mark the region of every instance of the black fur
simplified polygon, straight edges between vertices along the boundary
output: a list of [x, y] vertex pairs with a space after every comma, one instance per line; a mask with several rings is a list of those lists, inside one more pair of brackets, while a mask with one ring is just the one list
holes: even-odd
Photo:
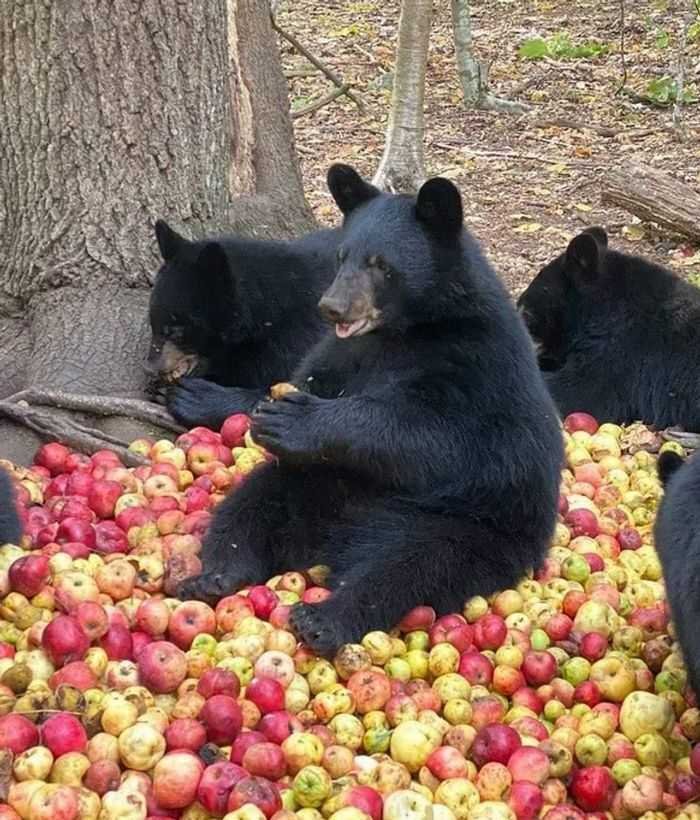
[[624, 423], [640, 420], [659, 428], [675, 425], [692, 430], [700, 430], [700, 360], [695, 353], [700, 347], [700, 290], [675, 276], [672, 272], [645, 259], [608, 249], [604, 230], [592, 227], [573, 239], [566, 252], [543, 268], [517, 302], [538, 349], [539, 362], [548, 386], [562, 415], [583, 410], [602, 420]]
[[11, 478], [5, 470], [0, 469], [0, 544], [9, 543], [18, 544], [21, 536], [21, 527], [16, 507], [15, 495]]
[[172, 367], [181, 367], [187, 374], [168, 392], [168, 408], [175, 417], [188, 427], [201, 424], [217, 428], [229, 414], [237, 412], [250, 413], [272, 384], [288, 380], [303, 356], [324, 332], [316, 307], [320, 295], [332, 279], [336, 247], [340, 237], [337, 230], [319, 230], [295, 241], [268, 241], [225, 236], [197, 241], [186, 240], [161, 221], [156, 224], [156, 235], [164, 263], [157, 276], [150, 300], [152, 342], [148, 360], [150, 371], [167, 378]]
[[658, 462], [659, 475], [665, 487], [665, 495], [659, 508], [655, 525], [655, 545], [662, 564], [668, 602], [678, 638], [686, 663], [690, 683], [696, 694], [700, 694], [700, 579], [700, 457], [691, 457], [684, 465], [682, 457], [669, 452], [661, 455]]
[[321, 563], [331, 566], [332, 598], [319, 605], [296, 606], [291, 621], [301, 638], [320, 653], [331, 653], [343, 642], [356, 641], [370, 629], [388, 629], [416, 604], [429, 603], [442, 613], [459, 609], [466, 598], [511, 586], [542, 561], [554, 527], [563, 452], [556, 412], [537, 368], [530, 340], [500, 281], [461, 222], [461, 199], [450, 181], [429, 180], [416, 198], [380, 194], [344, 165], [329, 171], [329, 187], [345, 213], [331, 319], [341, 324], [372, 316], [371, 331], [345, 339], [331, 333], [310, 352], [293, 379], [302, 391], [260, 406], [253, 418], [253, 436], [279, 458], [279, 464], [264, 465], [218, 507], [203, 549], [204, 574], [185, 582], [180, 596], [212, 600], [250, 582], [260, 582], [277, 572]]

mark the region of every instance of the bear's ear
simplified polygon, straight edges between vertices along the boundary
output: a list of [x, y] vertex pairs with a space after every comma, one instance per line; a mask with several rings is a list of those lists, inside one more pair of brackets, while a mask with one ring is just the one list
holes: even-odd
[[175, 231], [163, 220], [157, 220], [155, 224], [155, 233], [161, 255], [164, 261], [168, 262], [172, 260], [189, 241]]
[[585, 229], [583, 233], [590, 235], [595, 239], [602, 248], [608, 248], [608, 237], [605, 229], [599, 226], [592, 226]]
[[210, 289], [209, 295], [213, 298], [229, 295], [233, 288], [233, 280], [230, 274], [229, 262], [224, 249], [219, 242], [213, 241], [207, 243], [202, 249], [198, 256], [196, 264], [198, 279]]
[[346, 216], [359, 206], [379, 195], [379, 190], [364, 180], [352, 167], [342, 164], [333, 164], [329, 170], [327, 176], [327, 183], [330, 191], [341, 212]]
[[573, 275], [574, 281], [584, 285], [593, 283], [599, 277], [602, 267], [602, 260], [605, 253], [605, 246], [601, 245], [595, 236], [585, 230], [571, 241], [566, 252], [566, 259]]
[[417, 219], [436, 233], [451, 237], [461, 234], [463, 222], [463, 210], [460, 192], [452, 182], [443, 178], [436, 177], [428, 180], [419, 190], [415, 207]]

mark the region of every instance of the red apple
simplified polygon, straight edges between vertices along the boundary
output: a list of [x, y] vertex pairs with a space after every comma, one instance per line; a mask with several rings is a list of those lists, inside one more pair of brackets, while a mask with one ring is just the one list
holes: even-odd
[[295, 732], [303, 732], [304, 728], [299, 718], [291, 714], [285, 710], [278, 712], [269, 712], [261, 718], [258, 724], [258, 730], [272, 743], [282, 744], [289, 736]]
[[286, 762], [284, 754], [280, 746], [274, 743], [265, 742], [255, 744], [249, 747], [244, 755], [242, 764], [244, 769], [251, 775], [263, 777], [276, 782], [286, 774]]
[[200, 721], [190, 718], [177, 718], [170, 724], [165, 732], [165, 737], [168, 750], [184, 749], [196, 752], [207, 742], [207, 733], [205, 728]]
[[599, 633], [590, 632], [583, 635], [579, 644], [579, 651], [580, 655], [589, 661], [594, 662], [604, 657], [608, 649], [608, 642], [607, 638]]
[[373, 820], [381, 820], [383, 813], [383, 799], [381, 794], [370, 786], [354, 785], [342, 793], [343, 805], [353, 807], [367, 814]]
[[141, 652], [138, 658], [138, 664], [139, 676], [142, 684], [155, 693], [164, 694], [174, 692], [184, 680], [187, 674], [187, 659], [184, 653], [172, 643], [165, 641], [156, 641], [146, 646]]
[[622, 550], [638, 550], [642, 545], [642, 539], [640, 533], [634, 527], [625, 526], [620, 529], [617, 535], [617, 539]]
[[243, 716], [241, 708], [235, 699], [227, 695], [215, 695], [207, 699], [198, 716], [206, 729], [208, 741], [221, 745], [230, 745], [240, 732], [243, 722]]
[[587, 812], [605, 812], [610, 808], [617, 788], [609, 769], [602, 766], [589, 766], [574, 771], [570, 787], [570, 792], [579, 807]]
[[198, 601], [188, 601], [179, 605], [171, 615], [168, 627], [168, 637], [181, 649], [186, 650], [190, 648], [193, 639], [199, 634], [214, 634], [216, 630], [216, 618], [214, 610], [205, 603]]
[[256, 777], [247, 777], [236, 783], [230, 794], [227, 808], [229, 812], [235, 811], [245, 804], [251, 804], [256, 806], [269, 818], [282, 808], [281, 798], [277, 787], [272, 783], [262, 778]]
[[49, 679], [49, 684], [54, 691], [58, 686], [65, 684], [72, 686], [83, 692], [99, 685], [94, 673], [86, 663], [82, 661], [75, 661], [56, 671]]
[[49, 578], [49, 557], [42, 555], [30, 554], [16, 560], [9, 566], [9, 579], [12, 589], [30, 599], [39, 592]]
[[575, 412], [570, 414], [564, 419], [563, 426], [568, 433], [573, 433], [578, 431], [582, 431], [586, 432], [590, 435], [594, 435], [597, 431], [599, 427], [598, 421], [592, 416], [584, 412]]
[[514, 751], [507, 763], [508, 768], [514, 781], [527, 781], [541, 786], [549, 776], [550, 766], [550, 759], [543, 750], [532, 746], [522, 746]]
[[123, 530], [113, 520], [99, 521], [94, 527], [95, 535], [95, 550], [104, 555], [116, 553], [126, 553], [129, 549], [127, 538]]
[[285, 704], [285, 696], [284, 689], [277, 679], [266, 677], [254, 678], [246, 688], [246, 698], [254, 703], [260, 710], [264, 714], [284, 710]]
[[44, 629], [41, 640], [42, 646], [49, 656], [55, 667], [60, 667], [69, 662], [82, 659], [89, 646], [89, 641], [76, 618], [68, 615], [58, 615]]
[[240, 765], [248, 748], [257, 744], [266, 742], [267, 738], [262, 732], [253, 730], [245, 730], [236, 737], [231, 747], [230, 760], [234, 763]]
[[7, 750], [16, 756], [21, 754], [29, 748], [39, 744], [39, 732], [35, 724], [22, 715], [11, 713], [0, 717], [0, 749]]
[[507, 627], [504, 620], [501, 616], [490, 613], [479, 618], [474, 625], [474, 643], [479, 650], [489, 649], [494, 650], [498, 649], [504, 642], [507, 636]]
[[244, 414], [240, 413], [229, 416], [224, 422], [220, 431], [222, 444], [229, 448], [241, 446], [246, 432], [250, 429], [250, 418]]
[[513, 729], [506, 725], [494, 723], [483, 727], [476, 735], [471, 751], [473, 760], [479, 768], [489, 762], [497, 762], [507, 766], [510, 757], [521, 745], [520, 735]]
[[436, 612], [432, 607], [426, 606], [418, 606], [413, 609], [402, 618], [398, 625], [401, 632], [409, 632], [417, 630], [430, 630], [436, 619]]
[[94, 482], [88, 493], [88, 505], [96, 514], [101, 519], [105, 519], [112, 518], [114, 514], [115, 504], [123, 492], [122, 485], [116, 481], [104, 480], [99, 480]]
[[468, 769], [467, 762], [463, 755], [455, 748], [451, 746], [441, 746], [434, 750], [427, 758], [426, 764], [431, 773], [440, 780], [445, 780], [453, 778], [465, 778], [468, 774]]
[[523, 660], [522, 669], [523, 673], [528, 684], [532, 686], [537, 686], [549, 683], [557, 675], [557, 663], [554, 657], [550, 652], [529, 650], [525, 655]]
[[512, 784], [508, 800], [509, 805], [516, 815], [517, 820], [534, 820], [538, 817], [544, 803], [544, 798], [541, 789], [533, 783], [525, 781], [517, 781]]
[[135, 618], [135, 626], [147, 634], [154, 638], [159, 638], [163, 636], [167, 629], [171, 614], [170, 610], [163, 600], [155, 598], [151, 598], [141, 602], [137, 610]]
[[255, 616], [266, 621], [273, 609], [279, 604], [279, 600], [275, 592], [265, 585], [256, 585], [249, 590], [248, 599], [253, 607]]
[[120, 624], [112, 624], [99, 641], [100, 645], [105, 651], [109, 660], [129, 660], [133, 659], [133, 643], [131, 634], [128, 628]]
[[53, 477], [65, 471], [66, 460], [70, 454], [70, 449], [57, 442], [51, 442], [40, 447], [34, 457], [34, 463], [46, 468]]
[[121, 771], [117, 763], [112, 760], [96, 760], [90, 765], [85, 774], [83, 780], [84, 786], [97, 794], [101, 797], [107, 792], [117, 790], [120, 784]]
[[238, 765], [225, 761], [218, 761], [207, 767], [202, 775], [197, 792], [197, 799], [204, 809], [211, 814], [217, 817], [223, 816], [227, 811], [228, 802], [231, 791], [236, 784], [248, 776], [247, 772]]
[[187, 807], [195, 800], [204, 768], [202, 761], [194, 754], [185, 750], [167, 752], [155, 766], [153, 770], [153, 796], [161, 807], [168, 809], [181, 809]]
[[564, 520], [574, 537], [583, 536], [588, 536], [594, 538], [599, 534], [600, 530], [597, 517], [591, 510], [584, 508], [578, 508], [568, 511], [564, 518]]
[[47, 747], [56, 758], [69, 752], [84, 752], [87, 745], [87, 735], [81, 722], [72, 714], [62, 712], [49, 717], [41, 726], [41, 743]]
[[217, 667], [215, 668], [206, 670], [199, 680], [197, 686], [197, 690], [201, 695], [207, 699], [220, 694], [227, 695], [237, 700], [240, 693], [240, 681], [236, 674]]
[[473, 685], [479, 685], [488, 686], [491, 682], [493, 678], [494, 669], [493, 665], [489, 659], [480, 653], [475, 651], [467, 651], [461, 655], [458, 670], [459, 674], [466, 678]]

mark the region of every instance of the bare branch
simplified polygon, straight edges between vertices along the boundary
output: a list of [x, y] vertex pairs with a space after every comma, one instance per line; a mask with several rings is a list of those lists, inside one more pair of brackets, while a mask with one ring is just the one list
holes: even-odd
[[296, 119], [320, 109], [322, 107], [331, 102], [340, 96], [346, 94], [350, 87], [350, 86], [346, 84], [334, 89], [326, 95], [300, 109], [291, 112], [292, 119]]

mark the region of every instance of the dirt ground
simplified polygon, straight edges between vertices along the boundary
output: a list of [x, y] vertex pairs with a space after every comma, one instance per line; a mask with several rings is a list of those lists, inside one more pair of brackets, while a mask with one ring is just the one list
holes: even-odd
[[[514, 294], [519, 293], [544, 262], [561, 251], [572, 236], [586, 225], [603, 224], [616, 247], [651, 257], [683, 273], [700, 274], [700, 252], [681, 237], [643, 225], [627, 212], [600, 203], [600, 182], [607, 170], [631, 161], [663, 170], [700, 191], [700, 105], [690, 104], [683, 109], [684, 139], [672, 127], [672, 108], [646, 105], [628, 93], [617, 93], [622, 81], [620, 3], [560, 0], [475, 0], [471, 6], [476, 57], [490, 65], [490, 85], [495, 94], [531, 104], [533, 111], [521, 116], [464, 110], [456, 74], [448, 0], [436, 0], [427, 79], [426, 152], [428, 174], [452, 177], [464, 194], [466, 220]], [[286, 0], [277, 15], [277, 22], [355, 89], [367, 108], [364, 116], [346, 96], [295, 120], [296, 138], [309, 199], [319, 220], [330, 225], [338, 216], [325, 187], [325, 169], [334, 161], [349, 162], [371, 177], [381, 156], [393, 68], [399, 0], [324, 0]], [[625, 38], [626, 88], [641, 95], [650, 81], [676, 73], [682, 16], [688, 14], [694, 0], [625, 0]], [[281, 47], [294, 110], [327, 94], [333, 86], [284, 40]], [[549, 38], [564, 33], [573, 44], [602, 43], [607, 51], [596, 58], [525, 60], [517, 55], [521, 43], [534, 37]], [[700, 96], [700, 38], [692, 38], [685, 51], [685, 80]]]

